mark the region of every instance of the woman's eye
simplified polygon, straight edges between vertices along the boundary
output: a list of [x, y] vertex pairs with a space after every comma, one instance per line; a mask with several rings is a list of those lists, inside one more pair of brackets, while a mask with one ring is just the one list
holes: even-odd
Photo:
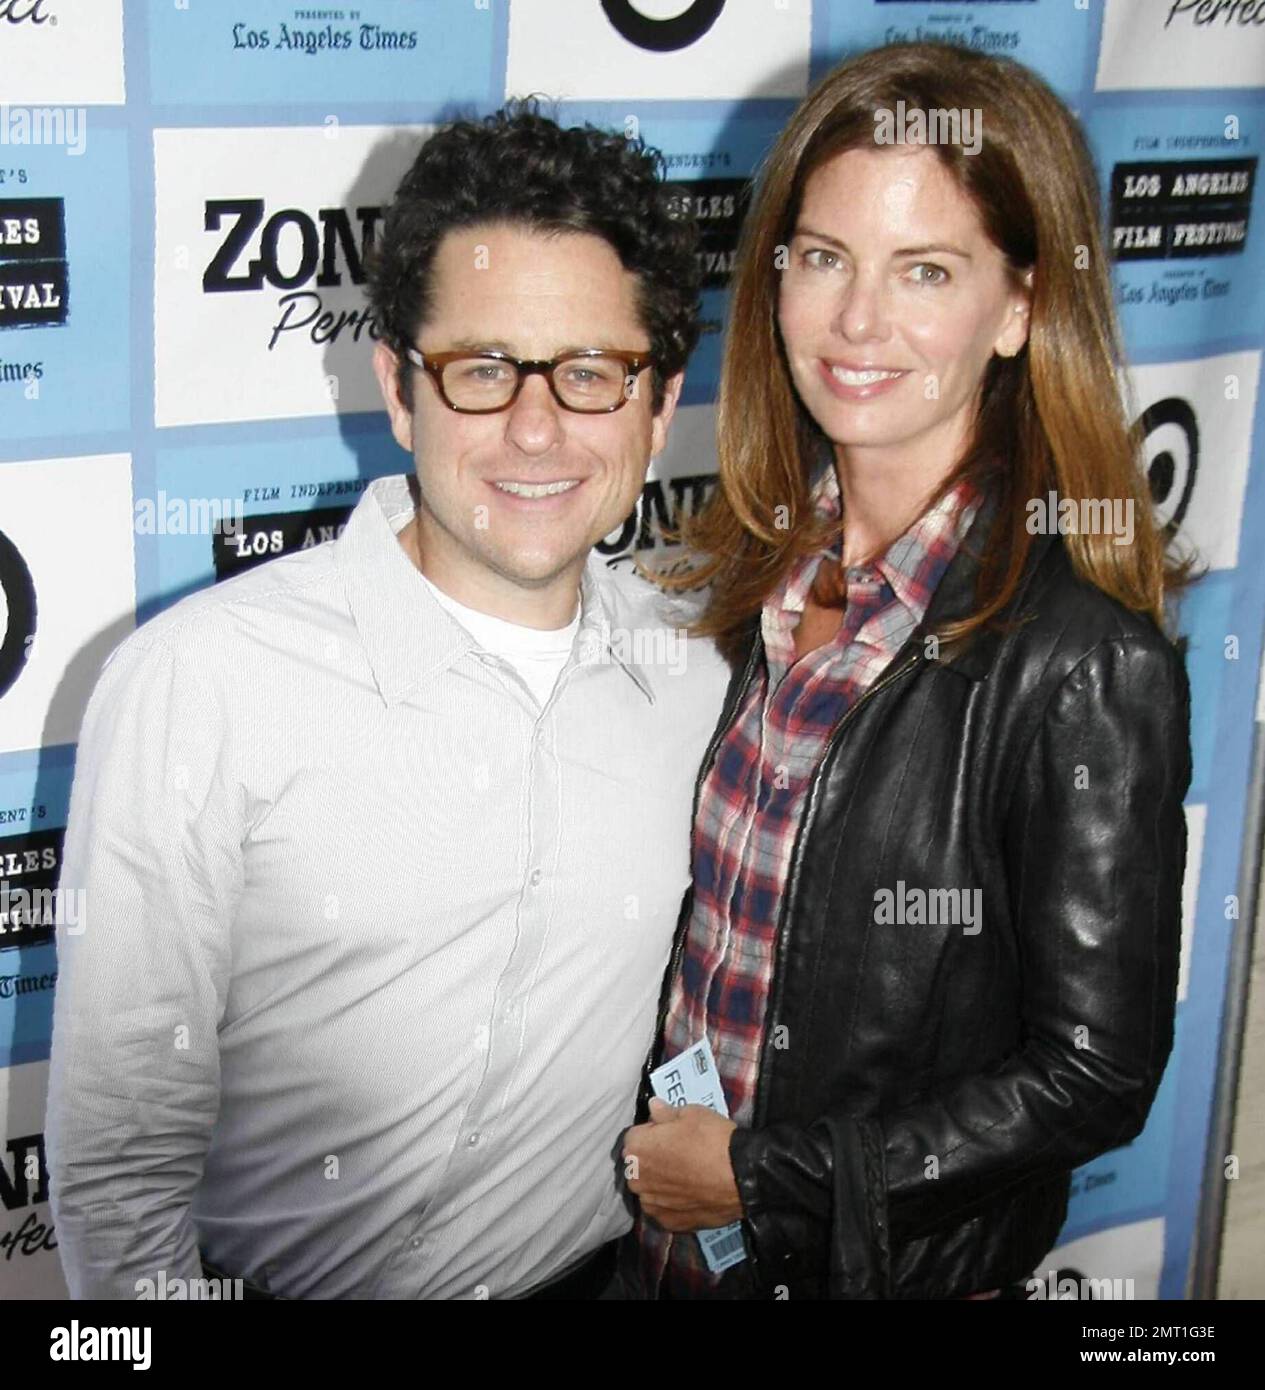
[[949, 278], [948, 274], [943, 267], [930, 263], [921, 263], [913, 268], [915, 272], [922, 271], [932, 272], [935, 278], [928, 278], [924, 276], [918, 276], [918, 282], [925, 285], [939, 285], [945, 283]]
[[812, 268], [828, 269], [839, 263], [837, 254], [823, 248], [812, 248], [804, 253], [802, 258], [804, 262]]

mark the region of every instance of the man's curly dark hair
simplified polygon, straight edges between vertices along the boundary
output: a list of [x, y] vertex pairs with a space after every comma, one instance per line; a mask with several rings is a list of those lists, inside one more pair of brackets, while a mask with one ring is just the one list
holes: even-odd
[[396, 191], [366, 264], [369, 298], [381, 336], [400, 361], [400, 393], [411, 409], [411, 372], [403, 351], [413, 344], [431, 309], [430, 269], [438, 247], [448, 231], [484, 223], [505, 222], [538, 231], [588, 233], [605, 239], [638, 282], [638, 306], [654, 357], [652, 410], [661, 409], [665, 380], [683, 368], [698, 339], [699, 285], [696, 227], [683, 199], [661, 179], [662, 155], [643, 142], [588, 125], [564, 128], [538, 111], [536, 99], [526, 97], [482, 119], [451, 121], [428, 138]]

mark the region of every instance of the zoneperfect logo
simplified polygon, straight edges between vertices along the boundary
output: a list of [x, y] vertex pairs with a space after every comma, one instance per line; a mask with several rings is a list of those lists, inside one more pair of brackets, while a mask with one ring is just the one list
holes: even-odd
[[66, 324], [69, 300], [64, 207], [63, 199], [43, 198], [35, 199], [0, 199], [0, 330]]
[[13, 25], [28, 23], [33, 26], [56, 22], [49, 5], [49, 0], [0, 0], [0, 21]]
[[1111, 182], [1111, 250], [1116, 260], [1171, 259], [1241, 254], [1246, 245], [1252, 196], [1258, 160], [1255, 156], [1210, 160], [1128, 162], [1114, 165]]
[[54, 1227], [41, 1219], [35, 1208], [49, 1203], [49, 1180], [44, 1133], [37, 1131], [13, 1136], [6, 1133], [0, 1158], [0, 1211], [5, 1219], [0, 1234], [0, 1258], [11, 1267], [14, 1260], [57, 1249]]
[[286, 334], [298, 333], [321, 345], [346, 337], [358, 343], [364, 335], [378, 339], [376, 317], [362, 301], [351, 307], [329, 308], [322, 292], [365, 284], [364, 261], [383, 213], [380, 206], [357, 207], [352, 212], [340, 207], [318, 209], [315, 217], [300, 208], [281, 208], [270, 213], [263, 198], [206, 200], [204, 230], [219, 234], [219, 243], [204, 271], [201, 287], [206, 294], [253, 293], [278, 290], [277, 313], [266, 347], [272, 351]]
[[[203, 228], [220, 239], [203, 273], [202, 288], [208, 294], [280, 292], [266, 347], [272, 352], [288, 334], [298, 333], [319, 346], [346, 337], [355, 342], [379, 337], [375, 314], [361, 301], [352, 306], [331, 306], [323, 292], [362, 287], [366, 280], [364, 265], [383, 215], [381, 206], [323, 207], [314, 214], [294, 206], [270, 210], [263, 198], [206, 199]], [[698, 257], [705, 290], [727, 285], [750, 193], [750, 181], [744, 178], [707, 178], [670, 185], [670, 204], [677, 216], [695, 218], [700, 230]]]

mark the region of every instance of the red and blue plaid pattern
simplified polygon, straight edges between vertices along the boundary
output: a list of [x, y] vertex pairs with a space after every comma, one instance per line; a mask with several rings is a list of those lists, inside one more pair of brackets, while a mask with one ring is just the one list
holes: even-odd
[[[811, 778], [837, 722], [874, 681], [923, 618], [935, 590], [978, 509], [978, 499], [966, 483], [958, 485], [902, 535], [870, 569], [850, 568], [846, 575], [847, 598], [840, 627], [832, 639], [795, 661], [794, 634], [823, 556], [838, 559], [839, 545], [801, 561], [764, 605], [761, 622], [766, 660], [717, 752], [701, 790], [694, 845], [694, 899], [680, 972], [672, 982], [663, 1055], [669, 1059], [705, 1035], [711, 1040], [732, 1118], [741, 1126], [751, 1124], [767, 998], [772, 978], [778, 911]], [[639, 1217], [644, 1270], [656, 1290], [667, 1265], [670, 1291], [677, 1297], [704, 1296], [715, 1280], [707, 1271], [694, 1237], [675, 1239]], [[839, 518], [840, 498], [835, 470], [828, 468], [813, 494], [818, 516]]]

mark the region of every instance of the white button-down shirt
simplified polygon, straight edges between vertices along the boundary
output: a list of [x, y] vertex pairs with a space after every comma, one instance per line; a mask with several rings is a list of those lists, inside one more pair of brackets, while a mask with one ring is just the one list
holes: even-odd
[[135, 1298], [136, 1280], [200, 1276], [198, 1246], [213, 1263], [291, 1297], [513, 1298], [549, 1280], [631, 1224], [616, 1183], [617, 1138], [629, 1123], [688, 870], [692, 788], [729, 674], [710, 642], [679, 640], [654, 588], [591, 557], [581, 584], [582, 618], [574, 649], [542, 711], [509, 665], [487, 654], [437, 603], [394, 535], [413, 510], [405, 477], [372, 483], [337, 541], [282, 558], [182, 601], [129, 636], [107, 663], [84, 719], [59, 886], [82, 891], [82, 928], [60, 926], [47, 1134], [58, 1243], [73, 1296]]

